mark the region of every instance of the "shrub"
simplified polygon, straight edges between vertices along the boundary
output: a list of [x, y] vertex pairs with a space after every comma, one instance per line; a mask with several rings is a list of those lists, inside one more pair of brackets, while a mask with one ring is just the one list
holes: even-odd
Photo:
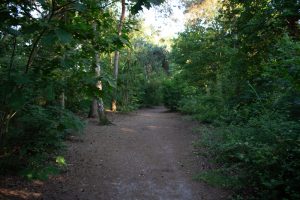
[[144, 93], [141, 101], [143, 106], [149, 107], [150, 106], [156, 106], [162, 103], [162, 98], [163, 98], [162, 94], [162, 90], [161, 81], [157, 80], [153, 80], [146, 84], [145, 83], [144, 89]]
[[180, 99], [181, 101], [182, 95], [180, 88], [176, 83], [177, 82], [170, 80], [168, 80], [164, 82], [163, 87], [163, 102], [166, 107], [172, 111], [178, 110]]
[[188, 97], [192, 96], [196, 94], [196, 88], [181, 80], [180, 74], [179, 74], [174, 77], [166, 80], [163, 83], [162, 91], [163, 95], [163, 101], [164, 105], [172, 111], [175, 111], [180, 109], [181, 100], [186, 97]]
[[51, 165], [52, 161], [55, 156], [64, 146], [63, 141], [65, 137], [72, 133], [80, 133], [84, 126], [80, 119], [70, 112], [57, 107], [44, 107], [35, 105], [26, 107], [14, 120], [11, 124], [9, 132], [1, 146], [1, 158], [0, 163], [1, 173], [16, 173], [20, 172], [25, 176], [29, 178], [43, 178], [47, 177], [47, 173], [52, 173], [56, 171]]
[[179, 110], [184, 113], [193, 115], [193, 118], [199, 120], [203, 122], [212, 122], [220, 117], [220, 113], [222, 110], [222, 99], [218, 97], [214, 96], [204, 95], [197, 94], [199, 95], [193, 96], [193, 95], [185, 97], [179, 102], [180, 105]]
[[243, 189], [248, 191], [248, 195], [261, 199], [300, 199], [299, 189], [300, 177], [300, 146], [299, 139], [300, 125], [296, 122], [287, 120], [282, 114], [274, 113], [266, 113], [252, 118], [246, 123], [238, 125], [232, 125], [218, 128], [207, 132], [203, 136], [201, 144], [206, 146], [215, 156], [218, 163], [222, 164], [225, 169], [236, 174]]

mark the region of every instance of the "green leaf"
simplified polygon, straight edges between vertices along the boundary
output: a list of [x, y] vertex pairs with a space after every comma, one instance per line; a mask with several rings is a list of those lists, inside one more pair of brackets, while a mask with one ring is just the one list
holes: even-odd
[[49, 32], [48, 34], [43, 37], [42, 42], [46, 45], [51, 45], [55, 44], [55, 40], [57, 40], [57, 37], [55, 32], [53, 31]]
[[151, 5], [149, 1], [147, 0], [138, 0], [135, 5], [131, 8], [131, 13], [133, 14], [137, 14], [140, 10], [144, 9], [141, 7], [145, 6], [148, 10], [151, 6]]
[[61, 156], [57, 156], [56, 159], [56, 163], [60, 166], [66, 166], [66, 163], [65, 158]]
[[111, 77], [102, 76], [101, 79], [101, 81], [104, 81], [108, 83], [110, 87], [115, 88], [116, 88], [116, 81], [110, 78]]
[[71, 34], [62, 29], [59, 29], [55, 30], [55, 32], [59, 40], [63, 43], [69, 43], [71, 42], [73, 38]]
[[122, 43], [128, 46], [130, 45], [130, 43], [128, 39], [123, 37], [121, 37], [119, 38]]

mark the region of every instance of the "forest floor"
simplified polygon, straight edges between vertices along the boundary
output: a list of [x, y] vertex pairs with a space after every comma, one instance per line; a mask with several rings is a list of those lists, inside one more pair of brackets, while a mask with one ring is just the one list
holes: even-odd
[[85, 131], [85, 135], [80, 139], [68, 141], [68, 150], [66, 157], [68, 164], [67, 170], [62, 175], [51, 177], [47, 182], [35, 181], [30, 183], [10, 177], [0, 181], [0, 199], [32, 199], [55, 200], [219, 200], [224, 199], [228, 196], [228, 192], [218, 188], [211, 187], [204, 183], [192, 180], [195, 174], [212, 167], [204, 157], [194, 155], [195, 150], [192, 144], [199, 136], [192, 130], [200, 124], [186, 120], [178, 113], [171, 113], [161, 106], [151, 109], [144, 109], [128, 114], [109, 114], [114, 125], [106, 126], [99, 126], [96, 120], [89, 120]]

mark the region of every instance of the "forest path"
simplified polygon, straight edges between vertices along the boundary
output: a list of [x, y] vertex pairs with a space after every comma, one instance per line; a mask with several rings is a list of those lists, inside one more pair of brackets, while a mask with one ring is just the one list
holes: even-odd
[[128, 114], [112, 114], [114, 126], [98, 126], [96, 121], [90, 119], [83, 141], [79, 142], [70, 142], [67, 158], [69, 166], [66, 173], [50, 181], [44, 188], [43, 197], [44, 200], [74, 200], [78, 199], [83, 200], [202, 200], [215, 200], [224, 199], [226, 192], [192, 180], [193, 176], [203, 168], [209, 168], [208, 164], [202, 159], [196, 157], [193, 153], [193, 148], [192, 143], [197, 137], [191, 130], [197, 124], [182, 119], [180, 114], [167, 112], [165, 108], [161, 107], [157, 107], [153, 109], [144, 109]]

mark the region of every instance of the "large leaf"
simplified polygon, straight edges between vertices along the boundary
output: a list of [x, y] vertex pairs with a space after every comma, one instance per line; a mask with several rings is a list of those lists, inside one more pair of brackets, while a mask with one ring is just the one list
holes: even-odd
[[151, 5], [149, 1], [147, 0], [138, 0], [135, 5], [131, 8], [131, 13], [133, 14], [137, 14], [140, 10], [144, 9], [141, 7], [145, 6], [148, 10], [151, 6]]
[[130, 42], [128, 38], [125, 37], [121, 37], [119, 38], [121, 42], [127, 46], [130, 46]]
[[63, 43], [69, 43], [71, 42], [73, 38], [71, 34], [62, 29], [59, 29], [55, 30], [55, 32], [59, 40]]
[[51, 31], [45, 35], [42, 39], [42, 42], [46, 45], [54, 45], [55, 43], [55, 39], [57, 42], [57, 37], [55, 32], [53, 31]]
[[116, 81], [110, 77], [108, 76], [102, 76], [101, 75], [100, 80], [108, 83], [110, 87], [115, 88], [116, 88]]

